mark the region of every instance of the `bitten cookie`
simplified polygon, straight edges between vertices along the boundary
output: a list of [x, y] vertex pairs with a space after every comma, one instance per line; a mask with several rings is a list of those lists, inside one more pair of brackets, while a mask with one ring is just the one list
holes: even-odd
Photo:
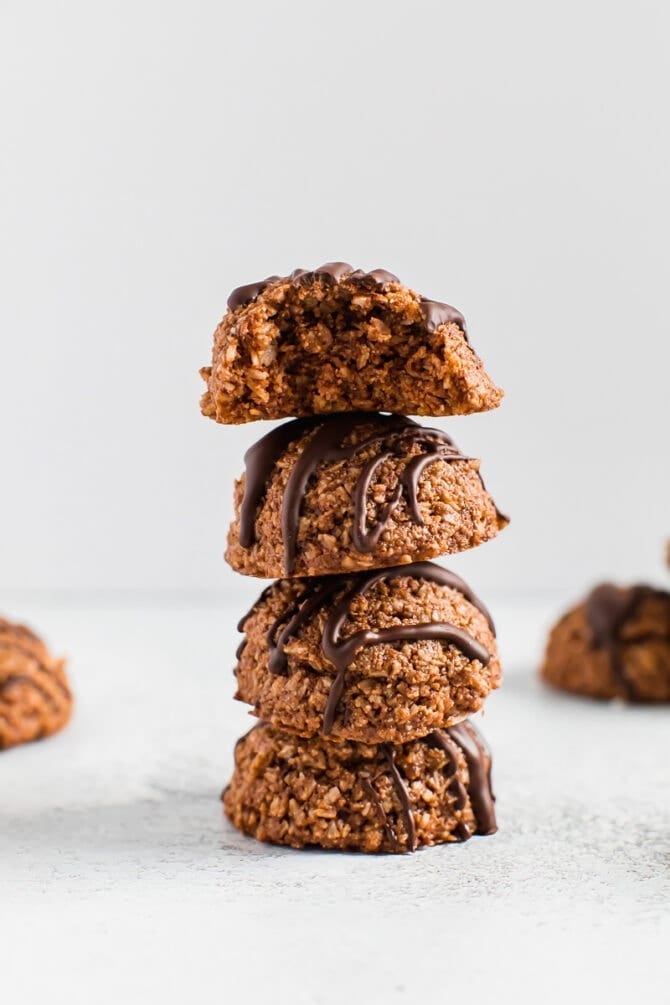
[[592, 591], [585, 601], [566, 613], [551, 631], [541, 675], [546, 682], [560, 689], [596, 698], [609, 699], [616, 698], [632, 702], [670, 702], [670, 593], [642, 585], [624, 588], [611, 584], [602, 584]]
[[273, 277], [234, 290], [228, 301], [228, 311], [215, 332], [212, 365], [200, 371], [208, 387], [201, 404], [203, 414], [225, 424], [356, 410], [393, 412], [432, 416], [474, 413], [497, 407], [503, 392], [493, 384], [467, 340], [464, 318], [455, 308], [422, 297], [403, 285], [396, 276], [380, 269], [367, 273], [337, 261], [310, 271], [297, 269], [289, 277]]
[[236, 483], [235, 500], [236, 517], [229, 530], [226, 559], [236, 571], [264, 578], [323, 575], [396, 565], [462, 551], [492, 538], [509, 522], [497, 510], [479, 475], [479, 461], [464, 457], [444, 431], [422, 427], [404, 416], [363, 413], [347, 413], [334, 416], [294, 420], [271, 431], [246, 452], [246, 472]]
[[422, 846], [465, 841], [474, 834], [490, 835], [497, 831], [490, 777], [491, 757], [481, 737], [470, 721], [400, 746], [324, 742], [320, 737], [304, 741], [262, 723], [237, 742], [233, 777], [222, 797], [226, 814], [237, 829], [262, 841], [302, 848], [311, 846], [367, 852], [407, 852]]
[[29, 629], [0, 618], [0, 750], [19, 744], [46, 737], [62, 729], [70, 718], [72, 699], [65, 672], [65, 661], [54, 659], [39, 638]]
[[266, 589], [251, 612], [239, 623], [246, 636], [238, 650], [236, 698], [253, 706], [257, 715], [271, 724], [303, 736], [321, 735], [370, 743], [402, 743], [457, 722], [479, 710], [489, 692], [500, 684], [501, 672], [492, 622], [484, 606], [458, 576], [430, 563], [419, 563], [385, 570], [311, 580], [281, 580]]

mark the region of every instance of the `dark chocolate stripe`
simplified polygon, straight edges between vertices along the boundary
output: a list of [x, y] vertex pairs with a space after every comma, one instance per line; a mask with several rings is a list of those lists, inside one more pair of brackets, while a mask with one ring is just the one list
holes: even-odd
[[[407, 850], [414, 852], [417, 846], [417, 836], [411, 800], [406, 782], [401, 775], [395, 760], [395, 751], [391, 745], [384, 744], [381, 748], [387, 763], [392, 784], [399, 801], [407, 838]], [[363, 778], [362, 782], [363, 788], [373, 802], [387, 837], [394, 851], [403, 851], [403, 846], [385, 811], [380, 797], [373, 784], [374, 779]]]
[[496, 833], [495, 800], [491, 785], [491, 755], [480, 735], [468, 720], [446, 729], [446, 731], [461, 748], [467, 761], [469, 777], [468, 793], [477, 824], [475, 834], [488, 835]]
[[0, 648], [12, 652], [16, 652], [32, 660], [37, 666], [41, 670], [48, 673], [52, 672], [49, 666], [40, 655], [31, 648], [13, 640], [8, 641], [0, 637]]
[[[271, 627], [268, 633], [269, 657], [269, 669], [272, 674], [281, 675], [285, 673], [287, 668], [287, 658], [285, 652], [285, 645], [292, 638], [317, 610], [326, 605], [340, 586], [337, 582], [327, 579], [323, 581], [317, 580], [312, 589], [307, 588], [303, 594], [289, 611], [284, 613]], [[286, 617], [286, 623], [277, 634], [277, 630], [283, 623]], [[340, 577], [333, 577], [335, 581]]]
[[407, 785], [396, 764], [394, 750], [390, 745], [384, 745], [384, 752], [389, 768], [393, 784], [401, 804], [401, 809], [405, 824], [407, 836], [408, 850], [415, 851], [417, 846], [417, 837], [412, 805]]
[[610, 583], [604, 583], [595, 587], [586, 599], [585, 605], [587, 621], [590, 629], [594, 646], [605, 651], [608, 655], [613, 673], [628, 700], [634, 701], [639, 698], [635, 685], [628, 677], [626, 665], [621, 648], [620, 630], [625, 622], [634, 615], [638, 606], [643, 599], [653, 596], [670, 596], [665, 592], [643, 584], [637, 584], [631, 587], [623, 588]]
[[45, 697], [49, 697], [48, 693], [29, 674], [21, 673], [11, 673], [0, 680], [0, 695], [4, 689], [20, 684], [31, 686], [42, 693]]
[[[284, 491], [281, 518], [287, 577], [293, 574], [295, 566], [300, 515], [305, 494], [319, 464], [347, 460], [371, 446], [380, 445], [380, 454], [364, 464], [355, 485], [353, 495], [354, 514], [352, 538], [354, 547], [362, 553], [372, 553], [401, 499], [406, 499], [412, 519], [419, 524], [423, 523], [418, 502], [419, 481], [425, 467], [437, 460], [450, 462], [467, 460], [444, 431], [420, 426], [408, 417], [375, 413], [352, 412], [294, 420], [273, 430], [248, 450], [245, 456], [245, 489], [240, 511], [239, 541], [242, 547], [250, 548], [255, 540], [255, 521], [274, 468], [289, 444], [314, 429], [294, 463]], [[407, 460], [397, 486], [372, 527], [367, 527], [367, 501], [370, 484], [378, 467], [389, 458], [401, 458], [412, 446], [419, 446], [423, 452]], [[358, 427], [367, 423], [379, 427], [358, 443], [343, 445]]]
[[[364, 286], [380, 287], [400, 282], [397, 276], [381, 268], [370, 271], [356, 270], [347, 262], [329, 262], [313, 270], [296, 269], [287, 277], [271, 276], [259, 281], [235, 288], [228, 298], [228, 307], [231, 311], [255, 301], [271, 283], [289, 280], [295, 285], [307, 285], [316, 279], [321, 278], [334, 285], [344, 279], [358, 283]], [[466, 323], [464, 317], [455, 307], [422, 296], [420, 306], [426, 331], [432, 333], [440, 326], [447, 323], [454, 323], [462, 330], [467, 339]]]
[[[28, 674], [22, 673], [12, 673], [0, 680], [0, 698], [5, 690], [17, 685], [29, 685], [40, 694], [53, 710], [60, 711], [61, 707], [54, 696], [36, 679]], [[60, 683], [56, 678], [51, 675], [52, 680], [59, 685]], [[69, 699], [69, 692], [64, 691], [64, 696]], [[63, 691], [63, 687], [59, 688]]]
[[[455, 808], [458, 813], [466, 807], [468, 798], [468, 792], [458, 776], [458, 764], [460, 748], [446, 730], [438, 730], [429, 735], [427, 742], [431, 745], [439, 748], [448, 756], [447, 775], [450, 781], [449, 789], [455, 798]], [[465, 841], [472, 835], [464, 821], [459, 821], [454, 833], [458, 841]]]
[[421, 300], [421, 310], [424, 318], [424, 322], [426, 329], [429, 333], [433, 333], [439, 326], [449, 323], [454, 323], [461, 329], [467, 340], [467, 333], [465, 320], [462, 314], [455, 308], [449, 305], [422, 297]]
[[415, 642], [429, 640], [435, 640], [454, 645], [470, 660], [478, 660], [484, 665], [488, 664], [491, 656], [486, 649], [464, 630], [449, 623], [435, 622], [401, 626], [376, 631], [366, 630], [360, 631], [344, 640], [339, 639], [339, 629], [348, 614], [348, 608], [342, 615], [329, 624], [323, 642], [324, 654], [336, 668], [337, 673], [329, 694], [324, 713], [323, 732], [326, 736], [332, 731], [338, 707], [345, 685], [346, 671], [358, 651], [366, 646], [404, 641]]
[[[48, 675], [54, 684], [68, 700], [71, 696], [69, 689], [54, 670], [52, 666], [45, 662], [43, 658], [31, 648], [14, 640], [7, 640], [0, 634], [0, 648], [12, 652], [16, 652], [32, 661], [37, 672]], [[36, 689], [41, 691], [52, 702], [52, 697], [49, 692], [39, 685], [38, 681], [26, 674], [22, 675], [32, 682]], [[25, 637], [35, 641], [41, 645], [40, 640], [30, 632], [26, 630]], [[0, 678], [0, 691], [4, 685], [4, 682], [17, 675], [9, 675], [4, 681]]]
[[258, 510], [265, 495], [271, 474], [278, 460], [292, 442], [300, 437], [313, 426], [316, 420], [306, 418], [289, 421], [273, 429], [247, 450], [244, 456], [245, 468], [245, 483], [244, 494], [240, 510], [239, 543], [244, 548], [250, 548], [255, 540], [255, 521]]
[[350, 613], [354, 598], [365, 595], [376, 583], [403, 577], [428, 580], [458, 591], [485, 616], [491, 629], [495, 631], [492, 619], [484, 605], [462, 579], [448, 570], [429, 562], [423, 562], [360, 573], [355, 576], [337, 575], [308, 581], [303, 592], [268, 630], [269, 668], [271, 673], [282, 674], [287, 671], [286, 645], [318, 610], [332, 603], [336, 594], [342, 592], [340, 599], [331, 606], [322, 634], [322, 651], [336, 671], [324, 711], [323, 734], [328, 735], [332, 730], [345, 684], [346, 671], [360, 649], [372, 645], [402, 641], [436, 640], [457, 646], [469, 658], [487, 665], [491, 656], [481, 644], [464, 630], [450, 623], [436, 622], [395, 626], [377, 631], [362, 630], [342, 640], [340, 633]]
[[263, 280], [235, 288], [231, 293], [227, 301], [227, 306], [231, 311], [248, 304], [255, 300], [270, 284], [280, 279], [281, 277], [274, 275]]
[[[290, 576], [294, 572], [300, 514], [305, 493], [311, 479], [320, 463], [332, 463], [348, 459], [368, 447], [376, 444], [395, 443], [394, 454], [400, 447], [400, 438], [389, 437], [389, 433], [402, 432], [405, 437], [421, 427], [402, 416], [393, 415], [375, 416], [375, 422], [381, 422], [385, 428], [368, 436], [359, 443], [343, 446], [343, 441], [363, 423], [370, 420], [369, 414], [353, 412], [334, 415], [325, 419], [305, 445], [295, 462], [285, 489], [282, 507], [282, 534], [285, 551], [286, 575]], [[365, 516], [365, 500], [367, 489], [364, 470], [358, 480], [354, 492], [354, 528], [360, 528]], [[374, 546], [365, 533], [357, 535], [358, 543], [363, 546], [363, 550], [372, 550]], [[384, 518], [379, 521], [382, 525], [380, 534], [393, 511], [387, 507]], [[454, 455], [453, 459], [462, 459], [449, 440], [449, 445]]]
[[263, 602], [268, 597], [272, 590], [274, 584], [270, 584], [265, 587], [250, 609], [241, 617], [237, 625], [237, 631], [242, 633], [245, 624], [257, 608], [259, 604]]
[[[442, 750], [448, 757], [446, 769], [450, 790], [454, 797], [455, 812], [459, 813], [466, 808], [469, 800], [476, 823], [474, 832], [462, 821], [458, 822], [453, 832], [456, 839], [461, 842], [469, 839], [473, 834], [490, 835], [497, 831], [494, 803], [495, 799], [491, 786], [491, 757], [486, 745], [473, 725], [467, 720], [447, 729], [435, 731], [426, 738], [426, 742]], [[411, 795], [406, 781], [400, 772], [396, 762], [394, 747], [384, 743], [382, 750], [388, 765], [392, 783], [399, 800], [407, 837], [407, 849], [415, 852], [418, 841]], [[375, 806], [388, 839], [396, 852], [402, 850], [402, 843], [389, 821], [380, 798], [373, 784], [374, 779], [363, 779], [363, 786]], [[464, 755], [468, 768], [469, 781], [467, 790], [458, 777], [459, 754]]]
[[380, 797], [370, 779], [365, 778], [361, 780], [363, 788], [371, 800], [376, 810], [388, 840], [391, 844], [394, 851], [398, 851], [402, 850], [400, 842], [394, 828], [391, 824], [385, 811]]

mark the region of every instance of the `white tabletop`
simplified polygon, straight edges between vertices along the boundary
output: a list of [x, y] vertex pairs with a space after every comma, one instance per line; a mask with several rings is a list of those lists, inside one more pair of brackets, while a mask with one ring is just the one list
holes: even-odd
[[248, 597], [232, 601], [170, 602], [143, 598], [114, 605], [19, 602], [5, 612], [30, 620], [69, 656], [78, 702], [72, 725], [57, 738], [0, 754], [0, 996], [3, 1001], [29, 1003], [235, 1002], [308, 1003], [449, 1001], [580, 1002], [666, 1002], [670, 927], [670, 711], [597, 704], [550, 694], [534, 680], [533, 665], [549, 611], [545, 605], [504, 602], [496, 606], [507, 675], [503, 689], [489, 700], [482, 728], [493, 749], [500, 831], [496, 836], [403, 856], [374, 857], [276, 849], [239, 836], [222, 818], [218, 795], [230, 771], [234, 739], [250, 725], [243, 706], [231, 701], [236, 618]]

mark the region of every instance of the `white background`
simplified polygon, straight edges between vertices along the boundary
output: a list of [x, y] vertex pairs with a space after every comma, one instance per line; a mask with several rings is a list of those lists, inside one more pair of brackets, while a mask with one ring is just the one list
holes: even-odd
[[495, 606], [506, 671], [504, 686], [487, 701], [483, 729], [493, 751], [499, 834], [401, 856], [371, 856], [273, 848], [243, 837], [222, 821], [218, 795], [231, 770], [234, 739], [250, 725], [243, 706], [230, 700], [236, 602], [196, 606], [34, 606], [35, 618], [59, 638], [76, 640], [77, 715], [58, 737], [0, 754], [0, 939], [2, 1002], [24, 1005], [330, 1005], [423, 1005], [439, 1001], [486, 1005], [668, 1005], [670, 778], [667, 707], [617, 706], [551, 693], [528, 672], [544, 617], [541, 605], [502, 602]]
[[360, 3], [85, 2], [4, 2], [0, 6], [0, 82], [3, 95], [1, 217], [0, 413], [3, 471], [0, 589], [9, 590], [208, 590], [237, 585], [221, 558], [231, 498], [243, 451], [264, 427], [223, 428], [199, 416], [199, 366], [209, 362], [211, 337], [231, 287], [271, 273], [342, 257], [364, 268], [386, 266], [425, 294], [456, 304], [466, 315], [474, 345], [508, 396], [499, 412], [448, 422], [462, 448], [484, 458], [483, 475], [514, 523], [498, 542], [454, 562], [483, 592], [559, 589], [568, 596], [601, 575], [663, 577], [662, 546], [670, 527], [667, 457], [669, 156], [667, 116], [667, 4], [659, 3]]
[[[668, 123], [670, 9], [665, 2], [350, 2], [228, 2], [0, 0], [0, 446], [0, 610], [32, 622], [67, 658], [77, 704], [68, 730], [0, 756], [0, 909], [1, 999], [74, 1005], [170, 1002], [407, 1003], [440, 997], [487, 1002], [667, 1002], [669, 777], [666, 709], [616, 707], [549, 693], [534, 676], [547, 627], [562, 605], [600, 576], [666, 579], [661, 550], [670, 530], [668, 455]], [[221, 428], [199, 416], [200, 377], [230, 287], [266, 275], [342, 257], [363, 268], [387, 267], [422, 292], [463, 309], [475, 346], [508, 396], [498, 412], [446, 422], [464, 451], [482, 456], [484, 477], [513, 523], [498, 540], [452, 562], [494, 607], [507, 682], [487, 703], [484, 731], [494, 750], [499, 835], [401, 858], [303, 854], [257, 845], [222, 824], [218, 793], [231, 772], [233, 743], [250, 722], [243, 707], [231, 701], [235, 621], [260, 586], [228, 571], [221, 556], [241, 453], [265, 428]]]

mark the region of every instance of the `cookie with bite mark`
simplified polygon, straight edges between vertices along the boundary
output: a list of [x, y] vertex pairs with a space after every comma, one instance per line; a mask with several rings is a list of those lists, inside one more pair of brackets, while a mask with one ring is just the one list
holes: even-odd
[[259, 419], [276, 419], [361, 410], [439, 416], [480, 412], [497, 407], [504, 393], [493, 383], [469, 343], [463, 314], [449, 305], [422, 297], [383, 268], [366, 273], [342, 262], [332, 262], [311, 271], [297, 269], [288, 277], [273, 276], [234, 290], [228, 301], [228, 311], [215, 331], [211, 365], [200, 370], [207, 387], [201, 403], [203, 414], [221, 423], [241, 423]]

